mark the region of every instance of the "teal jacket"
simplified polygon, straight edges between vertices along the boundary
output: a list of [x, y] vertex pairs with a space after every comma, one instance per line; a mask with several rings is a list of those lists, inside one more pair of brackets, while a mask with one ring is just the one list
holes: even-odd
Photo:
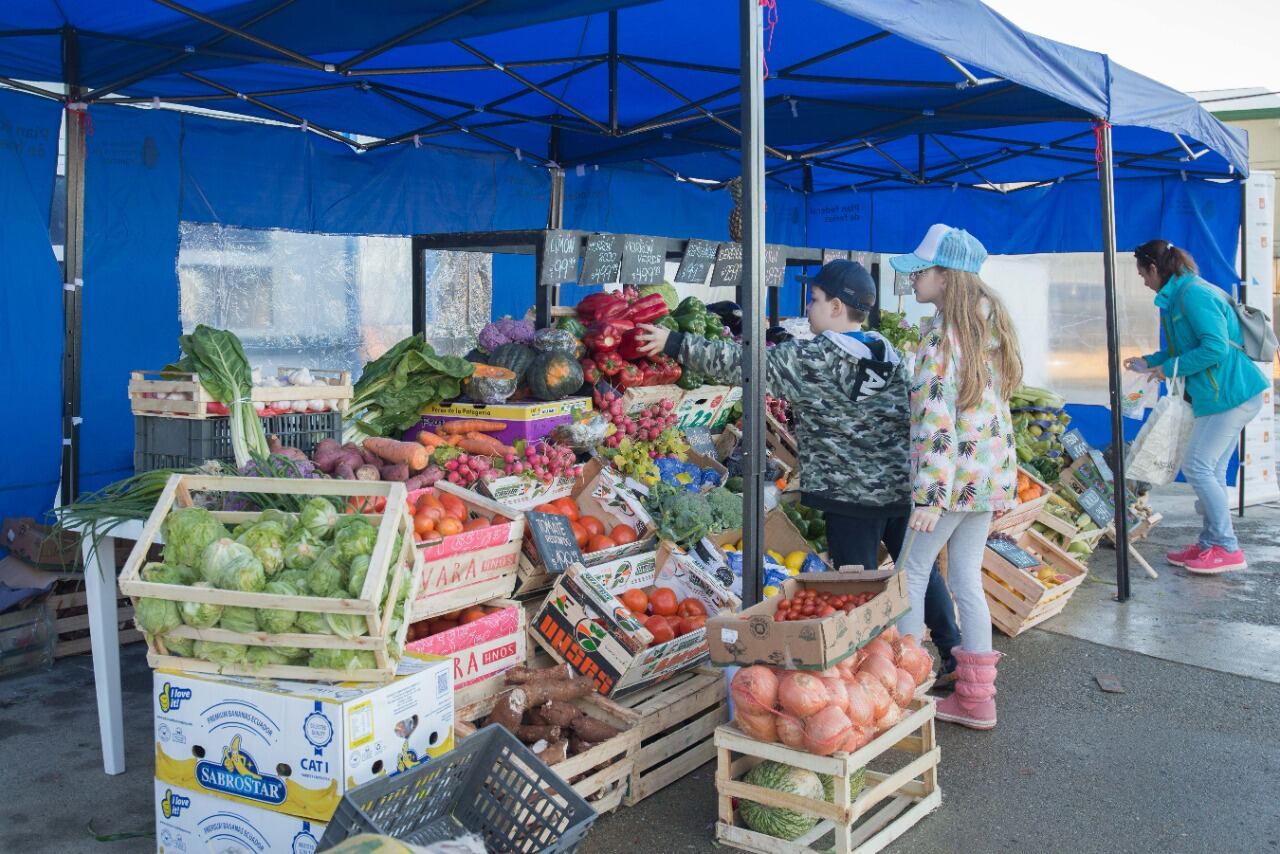
[[1238, 320], [1233, 308], [1220, 290], [1194, 274], [1187, 273], [1170, 278], [1154, 299], [1161, 312], [1161, 321], [1167, 348], [1144, 357], [1150, 367], [1163, 366], [1166, 376], [1184, 377], [1194, 413], [1198, 417], [1220, 413], [1244, 403], [1268, 388], [1267, 378], [1238, 346], [1243, 340]]

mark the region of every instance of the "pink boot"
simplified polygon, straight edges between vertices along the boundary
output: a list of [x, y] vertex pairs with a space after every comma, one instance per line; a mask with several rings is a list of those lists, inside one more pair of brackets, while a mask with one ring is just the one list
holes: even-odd
[[988, 730], [995, 727], [997, 720], [995, 694], [996, 665], [1002, 654], [996, 651], [980, 653], [957, 648], [952, 651], [957, 663], [957, 680], [954, 694], [937, 702], [936, 719], [959, 724], [973, 729]]

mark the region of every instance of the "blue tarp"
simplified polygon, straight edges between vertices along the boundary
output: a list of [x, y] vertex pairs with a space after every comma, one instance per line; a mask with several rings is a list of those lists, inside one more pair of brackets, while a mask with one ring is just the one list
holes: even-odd
[[62, 281], [49, 236], [50, 211], [56, 167], [61, 109], [56, 103], [0, 90], [0, 232], [0, 375], [6, 398], [5, 416], [0, 419], [0, 447], [4, 447], [5, 472], [0, 479], [0, 517], [32, 515], [50, 506], [58, 487], [61, 447]]

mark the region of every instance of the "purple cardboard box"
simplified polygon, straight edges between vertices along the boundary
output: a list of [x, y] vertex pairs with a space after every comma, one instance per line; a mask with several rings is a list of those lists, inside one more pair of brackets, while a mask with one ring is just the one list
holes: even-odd
[[571, 397], [556, 401], [524, 401], [490, 405], [460, 401], [441, 403], [424, 408], [420, 422], [405, 433], [404, 440], [413, 441], [422, 430], [434, 431], [438, 426], [453, 421], [469, 419], [504, 422], [507, 426], [500, 431], [488, 433], [507, 446], [521, 439], [531, 443], [546, 436], [557, 426], [571, 422], [577, 413], [592, 409], [592, 400], [588, 397]]

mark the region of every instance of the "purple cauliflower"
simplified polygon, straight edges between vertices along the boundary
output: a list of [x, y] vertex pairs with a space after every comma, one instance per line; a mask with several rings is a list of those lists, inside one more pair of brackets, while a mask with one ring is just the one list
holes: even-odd
[[491, 353], [503, 344], [512, 343], [530, 344], [533, 340], [535, 333], [533, 322], [527, 319], [517, 320], [511, 317], [507, 316], [486, 325], [479, 334], [478, 343], [481, 349]]

